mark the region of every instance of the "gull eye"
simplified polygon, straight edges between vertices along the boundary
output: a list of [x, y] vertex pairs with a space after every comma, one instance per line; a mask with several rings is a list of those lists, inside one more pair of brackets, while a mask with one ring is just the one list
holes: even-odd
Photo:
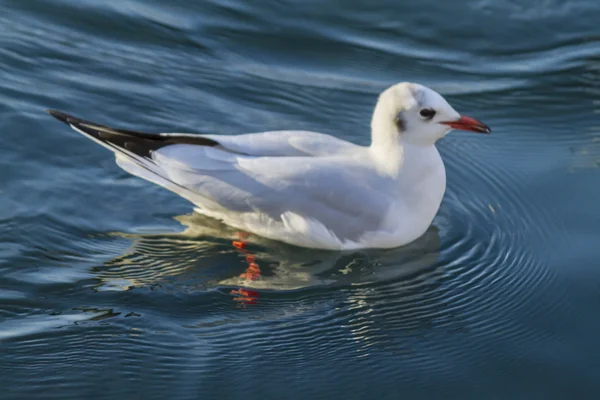
[[436, 113], [436, 111], [432, 109], [423, 109], [420, 111], [420, 115], [425, 118], [428, 119], [430, 119], [434, 117]]

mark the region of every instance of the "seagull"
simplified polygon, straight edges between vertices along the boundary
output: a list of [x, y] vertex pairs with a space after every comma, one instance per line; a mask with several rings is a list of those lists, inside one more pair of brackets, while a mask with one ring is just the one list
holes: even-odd
[[371, 121], [371, 145], [362, 146], [325, 134], [308, 131], [272, 131], [234, 135], [162, 133], [155, 134], [114, 128], [83, 120], [56, 110], [48, 110], [49, 114], [116, 154], [116, 164], [129, 173], [164, 187], [193, 203], [197, 212], [219, 220], [241, 231], [302, 247], [332, 250], [353, 250], [367, 248], [393, 248], [408, 244], [424, 234], [438, 212], [446, 187], [445, 167], [435, 144], [451, 130], [456, 129], [489, 134], [490, 128], [478, 120], [461, 115], [436, 91], [417, 83], [403, 82], [389, 87], [379, 95]]

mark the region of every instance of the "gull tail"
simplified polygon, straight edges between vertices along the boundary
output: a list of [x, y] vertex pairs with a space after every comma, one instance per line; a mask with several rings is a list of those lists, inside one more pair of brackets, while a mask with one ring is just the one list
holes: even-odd
[[[56, 110], [46, 110], [50, 115], [70, 126], [75, 130], [99, 144], [115, 153], [117, 164], [124, 170], [133, 175], [164, 187], [197, 204], [201, 195], [193, 192], [173, 180], [163, 168], [155, 162], [151, 153], [165, 146], [181, 144], [215, 147], [222, 147], [217, 141], [197, 135], [189, 134], [155, 134], [129, 130], [111, 128], [106, 126], [84, 120]], [[202, 201], [206, 203], [207, 199]]]
[[116, 153], [120, 152], [129, 156], [135, 156], [150, 159], [152, 152], [169, 145], [178, 144], [186, 144], [213, 147], [220, 146], [217, 141], [197, 135], [183, 134], [155, 134], [129, 130], [120, 129], [116, 129], [81, 119], [59, 111], [53, 110], [46, 110], [50, 115], [72, 127], [75, 130], [90, 138], [103, 146], [108, 148]]

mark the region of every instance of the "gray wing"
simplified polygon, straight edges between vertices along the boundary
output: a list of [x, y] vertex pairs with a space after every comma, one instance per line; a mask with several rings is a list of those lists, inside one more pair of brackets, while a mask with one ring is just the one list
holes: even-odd
[[270, 132], [233, 136], [174, 134], [150, 134], [136, 131], [116, 129], [87, 121], [56, 111], [49, 111], [51, 115], [117, 154], [117, 163], [128, 172], [168, 188], [200, 206], [217, 211], [252, 212], [263, 213], [275, 219], [281, 219], [284, 213], [291, 212], [319, 221], [341, 239], [357, 240], [364, 232], [377, 230], [394, 199], [385, 188], [390, 188], [389, 181], [364, 165], [354, 155], [361, 147], [330, 136], [312, 132], [294, 131]]
[[222, 206], [228, 210], [240, 212], [258, 212], [266, 214], [275, 219], [280, 219], [285, 212], [292, 212], [319, 221], [341, 239], [357, 240], [364, 232], [377, 230], [394, 199], [385, 189], [390, 186], [388, 180], [350, 157], [256, 157], [234, 154], [215, 148], [190, 145], [174, 145], [162, 148], [152, 154], [152, 161], [167, 179]]
[[81, 119], [56, 110], [48, 110], [49, 114], [83, 134], [97, 141], [104, 146], [114, 151], [118, 148], [125, 149], [141, 157], [149, 157], [151, 153], [163, 147], [175, 144], [187, 144], [219, 148], [235, 153], [257, 156], [318, 156], [331, 155], [355, 151], [363, 147], [326, 134], [308, 131], [273, 131], [236, 135], [202, 135], [183, 133], [152, 133], [114, 128]]
[[354, 151], [361, 147], [354, 144], [332, 136], [320, 133], [308, 131], [267, 131], [269, 132], [254, 133], [238, 135], [203, 135], [204, 138], [218, 142], [221, 146], [231, 151], [248, 155], [259, 156], [319, 156], [332, 155]]

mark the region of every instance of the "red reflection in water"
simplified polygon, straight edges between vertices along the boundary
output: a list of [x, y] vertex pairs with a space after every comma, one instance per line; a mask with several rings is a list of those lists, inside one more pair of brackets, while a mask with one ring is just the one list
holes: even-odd
[[243, 305], [252, 304], [256, 304], [258, 296], [260, 297], [259, 293], [256, 291], [239, 288], [241, 289], [231, 291], [230, 294], [233, 294], [235, 296], [232, 300], [239, 302]]
[[[244, 306], [248, 304], [256, 304], [257, 298], [261, 296], [257, 291], [240, 288], [237, 290], [233, 290], [229, 293], [235, 296], [233, 300]], [[260, 278], [261, 272], [259, 265], [255, 262], [256, 260], [255, 256], [251, 254], [247, 254], [245, 258], [246, 262], [249, 264], [245, 272], [239, 276], [249, 281], [254, 281]], [[240, 240], [233, 241], [232, 245], [242, 252], [247, 253], [246, 246], [247, 241], [246, 240], [250, 233], [238, 232], [238, 236]]]

